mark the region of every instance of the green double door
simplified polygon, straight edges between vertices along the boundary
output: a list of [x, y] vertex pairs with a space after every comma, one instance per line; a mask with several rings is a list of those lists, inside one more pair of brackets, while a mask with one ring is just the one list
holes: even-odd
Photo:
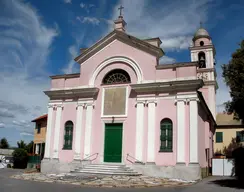
[[123, 128], [123, 124], [119, 123], [114, 123], [112, 124], [105, 124], [105, 132], [104, 151], [104, 162], [121, 162], [122, 158], [122, 140]]

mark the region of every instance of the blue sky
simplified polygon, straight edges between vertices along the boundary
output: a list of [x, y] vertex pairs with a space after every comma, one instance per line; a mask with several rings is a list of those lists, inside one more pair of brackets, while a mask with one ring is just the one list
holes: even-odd
[[22, 139], [28, 141], [33, 140], [33, 130], [34, 126], [30, 121], [36, 117], [47, 112], [47, 105], [48, 99], [42, 92], [50, 88], [50, 80], [48, 76], [56, 74], [79, 72], [79, 65], [72, 60], [78, 55], [79, 49], [88, 47], [111, 31], [113, 26], [113, 21], [118, 15], [118, 6], [122, 4], [125, 8], [124, 17], [127, 23], [127, 32], [137, 37], [160, 37], [162, 41], [162, 47], [166, 54], [160, 61], [166, 63], [190, 61], [190, 54], [188, 49], [193, 35], [199, 26], [201, 20], [211, 36], [217, 52], [216, 58], [219, 88], [217, 95], [217, 106], [229, 99], [228, 89], [223, 82], [220, 65], [228, 62], [232, 53], [238, 47], [238, 43], [244, 38], [243, 32], [244, 4], [241, 0], [230, 1], [218, 0], [159, 0], [51, 0], [0, 0], [0, 58], [1, 62], [0, 69], [0, 137], [6, 137], [12, 145], [16, 145], [16, 141]]

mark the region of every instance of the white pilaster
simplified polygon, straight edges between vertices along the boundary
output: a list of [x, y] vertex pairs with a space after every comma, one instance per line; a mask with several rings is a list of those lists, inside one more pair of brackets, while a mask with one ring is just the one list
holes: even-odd
[[84, 104], [82, 103], [78, 103], [77, 106], [77, 111], [76, 124], [75, 131], [76, 129], [75, 134], [75, 154], [74, 159], [76, 160], [80, 160], [81, 158], [80, 154], [81, 148], [82, 127], [82, 122], [83, 112]]
[[53, 106], [51, 105], [49, 105], [48, 108], [48, 114], [47, 129], [46, 136], [45, 147], [45, 151], [44, 158], [50, 158], [50, 145], [51, 141], [52, 125], [53, 110]]
[[150, 163], [154, 163], [155, 161], [155, 111], [156, 101], [149, 101], [148, 106], [148, 132], [147, 155], [147, 162]]
[[58, 157], [59, 153], [59, 140], [60, 136], [61, 122], [62, 109], [62, 105], [57, 105], [55, 125], [55, 129], [54, 136], [55, 134], [54, 141], [53, 157], [54, 158], [58, 158], [59, 156]]
[[143, 147], [144, 129], [144, 108], [145, 102], [143, 101], [137, 101], [136, 108], [136, 135], [135, 156], [137, 160], [142, 161], [143, 159]]
[[190, 163], [199, 163], [198, 160], [198, 103], [198, 99], [194, 99], [196, 100], [190, 100], [190, 133], [190, 144], [189, 142], [190, 148]]
[[185, 101], [183, 100], [179, 100], [175, 101], [177, 102], [177, 163], [185, 163]]
[[91, 136], [92, 130], [92, 122], [93, 108], [93, 104], [91, 103], [87, 103], [86, 106], [86, 117], [85, 130], [85, 134], [84, 151], [84, 157], [82, 158], [85, 158], [90, 155], [91, 149], [91, 138], [92, 134]]

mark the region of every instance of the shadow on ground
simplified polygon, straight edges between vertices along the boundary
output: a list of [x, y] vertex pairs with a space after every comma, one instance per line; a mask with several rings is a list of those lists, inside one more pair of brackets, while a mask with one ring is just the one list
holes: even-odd
[[244, 181], [240, 181], [234, 178], [233, 179], [231, 178], [227, 179], [222, 179], [216, 180], [209, 182], [217, 185], [218, 185], [222, 187], [226, 187], [240, 189], [244, 189]]

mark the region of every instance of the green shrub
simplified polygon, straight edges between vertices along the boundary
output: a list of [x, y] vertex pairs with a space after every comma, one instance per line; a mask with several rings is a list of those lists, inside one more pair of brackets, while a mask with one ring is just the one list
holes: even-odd
[[21, 148], [17, 148], [19, 149], [15, 149], [12, 155], [13, 155], [13, 164], [14, 166], [12, 167], [16, 168], [25, 169], [27, 166], [28, 158], [28, 154], [26, 150]]

